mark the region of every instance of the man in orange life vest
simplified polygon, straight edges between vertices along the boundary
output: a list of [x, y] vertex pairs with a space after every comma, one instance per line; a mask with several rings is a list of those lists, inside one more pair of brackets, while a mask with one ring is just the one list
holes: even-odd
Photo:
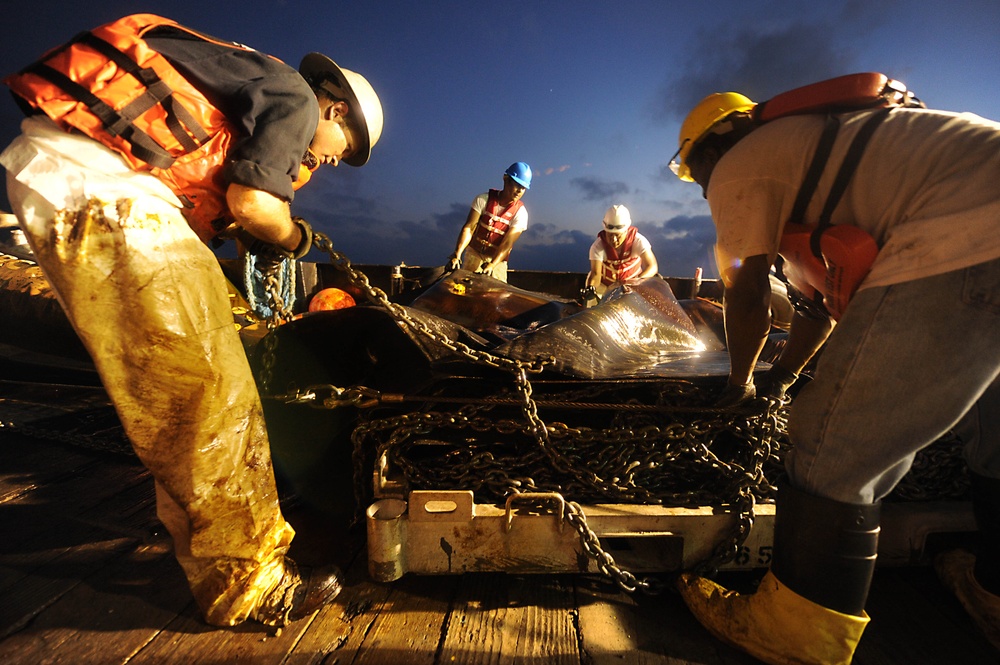
[[623, 205], [613, 205], [606, 212], [602, 221], [603, 228], [589, 250], [590, 269], [582, 295], [585, 302], [601, 297], [609, 286], [617, 282], [624, 283], [641, 280], [656, 275], [658, 270], [658, 264], [649, 242], [632, 224], [629, 210]]
[[[676, 159], [670, 164], [679, 178], [702, 186], [716, 227], [719, 268], [725, 286], [724, 309], [731, 375], [718, 405], [738, 405], [758, 394], [780, 397], [822, 345], [814, 378], [792, 400], [788, 431], [792, 446], [784, 462], [788, 477], [778, 486], [771, 567], [754, 594], [738, 595], [705, 578], [683, 573], [677, 586], [692, 612], [714, 635], [768, 663], [849, 664], [869, 618], [864, 609], [876, 561], [881, 502], [911, 468], [915, 454], [952, 429], [962, 434], [979, 530], [978, 554], [948, 552], [937, 559], [938, 572], [990, 639], [1000, 646], [1000, 357], [1000, 123], [973, 115], [918, 108], [867, 109], [828, 117], [821, 113], [789, 115], [760, 124], [754, 121], [754, 103], [740, 93], [713, 93], [693, 108], [682, 125]], [[769, 331], [770, 271], [789, 221], [817, 226], [840, 168], [825, 169], [801, 218], [789, 220], [811, 162], [834, 119], [838, 124], [828, 162], [838, 167], [847, 160], [856, 137], [872, 131], [830, 221], [866, 232], [878, 245], [873, 264], [837, 321], [813, 307], [796, 310], [787, 343], [773, 369], [755, 378], [755, 365]]]
[[504, 185], [502, 190], [491, 190], [478, 196], [473, 202], [466, 222], [460, 232], [455, 251], [448, 259], [446, 269], [452, 271], [463, 265], [463, 253], [467, 252], [466, 264], [473, 272], [485, 274], [506, 282], [508, 258], [515, 242], [527, 227], [528, 213], [521, 200], [524, 192], [530, 188], [532, 174], [529, 165], [523, 162], [515, 162], [503, 174]]
[[334, 599], [342, 584], [335, 566], [301, 570], [286, 554], [294, 533], [281, 514], [259, 394], [232, 317], [225, 279], [207, 242], [232, 224], [259, 240], [259, 252], [271, 258], [302, 257], [311, 246], [310, 226], [289, 213], [294, 191], [319, 164], [363, 166], [382, 131], [382, 107], [368, 80], [316, 52], [306, 55], [298, 70], [252, 49], [206, 36], [154, 15], [133, 15], [82, 34], [6, 80], [27, 114], [21, 134], [0, 156], [7, 173], [8, 195], [36, 258], [93, 359], [136, 453], [156, 480], [157, 513], [173, 538], [175, 553], [206, 622], [231, 626], [249, 619], [276, 626], [304, 617]]

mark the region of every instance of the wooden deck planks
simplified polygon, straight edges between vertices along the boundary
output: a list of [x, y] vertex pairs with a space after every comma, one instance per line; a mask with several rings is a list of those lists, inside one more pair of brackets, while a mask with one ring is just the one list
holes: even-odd
[[675, 592], [669, 586], [656, 596], [639, 593], [627, 594], [619, 590], [612, 582], [597, 577], [579, 580], [577, 596], [585, 661], [594, 665], [733, 665], [755, 661], [715, 641], [687, 610]]
[[[0, 576], [0, 662], [7, 664], [63, 662], [77, 664], [246, 663], [255, 665], [356, 664], [428, 665], [537, 663], [580, 664], [750, 665], [756, 661], [710, 638], [670, 589], [659, 596], [621, 593], [610, 581], [595, 576], [475, 574], [435, 577], [408, 576], [389, 585], [369, 580], [366, 556], [359, 540], [323, 529], [322, 518], [291, 508], [289, 518], [300, 534], [292, 548], [303, 563], [335, 559], [347, 568], [346, 586], [338, 602], [279, 632], [251, 623], [231, 629], [212, 628], [199, 621], [184, 578], [154, 515], [152, 480], [136, 460], [7, 434], [0, 436]], [[873, 619], [855, 657], [855, 665], [975, 665], [1000, 662], [1000, 655], [977, 632], [955, 599], [939, 584], [929, 568], [878, 569], [868, 607]], [[739, 582], [752, 589], [753, 574], [744, 574]]]
[[473, 665], [504, 665], [512, 663], [550, 663], [554, 665], [572, 665], [580, 663], [574, 595], [574, 582], [572, 576], [514, 576], [501, 574], [464, 575], [458, 578], [459, 585], [445, 630], [439, 663], [461, 662]]
[[12, 635], [0, 645], [5, 663], [34, 664], [57, 660], [82, 664], [123, 663], [139, 652], [182, 612], [192, 604], [183, 576], [168, 549], [162, 546], [157, 547], [143, 546], [81, 581], [40, 614], [27, 629]]
[[439, 578], [424, 577], [408, 579], [403, 583], [394, 585], [359, 649], [354, 663], [358, 665], [397, 665], [401, 663], [430, 665], [437, 662], [436, 655], [442, 639], [442, 633], [449, 619], [451, 601], [458, 579], [453, 577]]

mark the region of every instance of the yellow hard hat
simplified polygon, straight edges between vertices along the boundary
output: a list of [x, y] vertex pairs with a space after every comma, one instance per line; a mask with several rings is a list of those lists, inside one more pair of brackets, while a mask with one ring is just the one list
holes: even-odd
[[687, 158], [693, 148], [717, 125], [733, 113], [751, 111], [756, 104], [744, 95], [734, 92], [714, 93], [706, 97], [691, 110], [683, 122], [679, 137], [679, 147], [669, 164], [671, 169], [682, 181], [693, 182], [687, 162]]

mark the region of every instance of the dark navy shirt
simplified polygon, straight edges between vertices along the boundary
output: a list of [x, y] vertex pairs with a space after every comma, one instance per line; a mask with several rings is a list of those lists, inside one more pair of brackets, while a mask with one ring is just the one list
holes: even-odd
[[319, 111], [315, 94], [294, 68], [257, 51], [226, 47], [202, 40], [170, 27], [160, 27], [144, 35], [150, 46], [166, 58], [227, 117], [234, 127], [234, 138], [227, 155], [223, 175], [227, 181], [268, 192], [289, 202], [293, 199], [292, 181], [297, 178], [300, 163], [317, 129]]

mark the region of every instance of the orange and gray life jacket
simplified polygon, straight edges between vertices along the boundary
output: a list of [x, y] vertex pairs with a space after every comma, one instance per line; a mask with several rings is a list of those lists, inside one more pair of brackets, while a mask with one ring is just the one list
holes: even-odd
[[500, 208], [499, 198], [500, 190], [490, 189], [488, 193], [488, 198], [473, 235], [474, 249], [481, 255], [493, 257], [498, 246], [509, 230], [511, 221], [524, 204], [519, 200], [515, 201], [499, 214]]
[[597, 237], [601, 240], [605, 253], [605, 258], [602, 263], [601, 280], [605, 286], [618, 282], [624, 282], [640, 273], [642, 265], [641, 257], [632, 255], [632, 249], [637, 233], [637, 228], [633, 226], [626, 230], [624, 241], [617, 247], [612, 243], [605, 230], [600, 231]]
[[[118, 152], [134, 170], [150, 172], [168, 185], [186, 206], [183, 212], [193, 230], [206, 242], [229, 224], [222, 168], [234, 131], [222, 112], [143, 39], [152, 28], [169, 26], [224, 47], [250, 50], [234, 43], [223, 42], [184, 27], [171, 20], [150, 14], [135, 14], [78, 35], [69, 42], [48, 52], [37, 62], [3, 80], [28, 107], [27, 112], [43, 112], [66, 131], [77, 130]], [[301, 170], [297, 185], [304, 184], [310, 174]]]
[[[797, 195], [790, 218], [785, 224], [779, 246], [778, 275], [791, 286], [790, 295], [799, 309], [827, 314], [838, 320], [877, 257], [878, 245], [868, 233], [853, 225], [831, 225], [831, 218], [876, 127], [894, 107], [925, 107], [902, 84], [878, 73], [862, 73], [839, 77], [786, 92], [756, 106], [751, 115], [756, 122], [765, 122], [789, 115], [809, 113], [826, 113], [826, 123], [811, 164]], [[823, 208], [817, 225], [800, 224], [824, 169], [840, 126], [837, 113], [869, 109], [879, 109], [863, 124], [848, 150]]]

